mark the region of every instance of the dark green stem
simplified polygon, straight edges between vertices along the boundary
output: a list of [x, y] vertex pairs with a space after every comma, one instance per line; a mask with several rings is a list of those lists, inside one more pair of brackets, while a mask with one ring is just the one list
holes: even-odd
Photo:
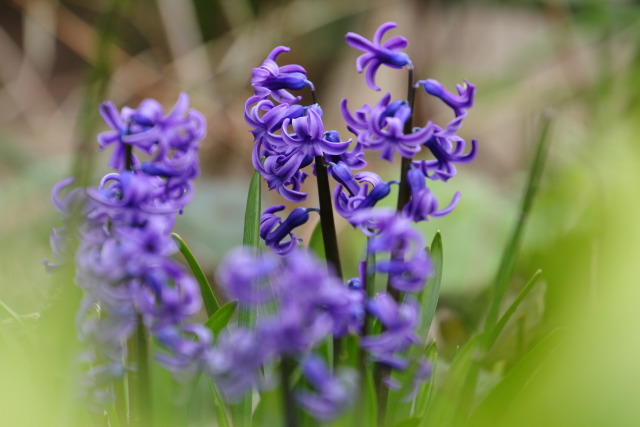
[[326, 260], [333, 266], [337, 275], [342, 279], [342, 272], [338, 248], [336, 231], [334, 220], [332, 202], [327, 169], [323, 156], [315, 156], [315, 163], [320, 209], [320, 220]]
[[298, 424], [295, 404], [291, 390], [292, 386], [291, 379], [295, 365], [293, 359], [286, 357], [284, 357], [281, 362], [280, 370], [281, 376], [281, 386], [282, 390], [284, 419], [286, 427], [296, 427]]

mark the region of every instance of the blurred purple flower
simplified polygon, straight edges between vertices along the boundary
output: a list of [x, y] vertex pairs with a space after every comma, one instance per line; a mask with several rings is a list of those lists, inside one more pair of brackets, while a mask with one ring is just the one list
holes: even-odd
[[399, 69], [407, 65], [411, 68], [412, 64], [407, 54], [399, 51], [407, 46], [407, 41], [404, 37], [398, 36], [391, 38], [382, 45], [382, 38], [387, 31], [398, 26], [395, 22], [386, 22], [379, 27], [375, 32], [372, 42], [359, 35], [351, 32], [347, 33], [346, 38], [346, 43], [353, 47], [366, 53], [359, 56], [356, 62], [357, 70], [360, 74], [368, 66], [365, 76], [365, 80], [370, 89], [379, 90], [381, 89], [375, 85], [375, 75], [379, 67], [384, 64], [390, 67]]
[[350, 406], [356, 396], [357, 384], [357, 373], [350, 369], [343, 369], [332, 375], [323, 359], [317, 356], [309, 356], [302, 364], [302, 374], [308, 382], [316, 391], [298, 389], [295, 393], [295, 398], [305, 411], [309, 412], [315, 418], [322, 421], [329, 421], [333, 419]]
[[398, 355], [411, 345], [419, 342], [419, 338], [416, 332], [416, 328], [420, 319], [420, 309], [418, 303], [408, 296], [403, 303], [398, 304], [389, 294], [385, 293], [377, 296], [369, 301], [367, 308], [371, 315], [379, 320], [383, 327], [383, 331], [376, 335], [367, 336], [362, 338], [360, 344], [376, 362], [384, 364], [396, 369], [403, 370], [407, 368], [409, 363], [406, 357]]

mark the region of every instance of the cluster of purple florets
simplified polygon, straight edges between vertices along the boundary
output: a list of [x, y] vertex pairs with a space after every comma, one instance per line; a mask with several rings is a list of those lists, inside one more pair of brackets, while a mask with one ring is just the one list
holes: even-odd
[[[156, 101], [147, 99], [138, 108], [118, 110], [108, 101], [99, 110], [111, 130], [98, 135], [100, 148], [114, 146], [109, 164], [116, 171], [105, 176], [98, 187], [63, 191], [73, 183], [68, 179], [55, 186], [53, 194], [54, 205], [69, 220], [74, 210], [81, 215], [76, 258], [76, 283], [86, 292], [76, 319], [80, 338], [87, 346], [84, 359], [91, 367], [84, 381], [91, 405], [100, 409], [113, 400], [113, 380], [136, 368], [127, 362], [127, 342], [140, 327], [155, 337], [162, 350], [155, 359], [180, 376], [205, 369], [225, 397], [232, 401], [256, 388], [270, 386], [264, 367], [278, 361], [299, 363], [306, 386], [296, 386], [293, 395], [299, 405], [320, 420], [330, 420], [347, 407], [356, 395], [356, 373], [345, 368], [331, 369], [315, 352], [321, 343], [349, 336], [356, 337], [368, 360], [385, 369], [384, 383], [391, 388], [399, 386], [388, 372], [415, 366], [414, 382], [427, 380], [431, 368], [425, 357], [411, 358], [408, 350], [422, 341], [417, 332], [421, 320], [420, 305], [414, 296], [422, 291], [433, 270], [423, 239], [413, 223], [449, 214], [460, 200], [459, 192], [444, 210], [426, 184], [428, 179], [446, 181], [456, 174], [455, 165], [474, 160], [478, 143], [472, 139], [470, 146], [457, 133], [473, 102], [475, 87], [467, 82], [453, 95], [434, 79], [411, 82], [408, 100], [394, 100], [386, 93], [374, 107], [367, 104], [351, 113], [344, 99], [340, 108], [348, 129], [355, 138], [345, 140], [334, 130], [325, 131], [322, 108], [315, 101], [315, 88], [300, 65], [278, 65], [275, 59], [289, 48], [275, 47], [260, 67], [254, 69], [251, 81], [255, 93], [245, 102], [245, 118], [254, 137], [253, 164], [269, 187], [289, 202], [301, 203], [309, 197], [302, 187], [310, 173], [334, 178], [333, 207], [295, 207], [284, 220], [279, 214], [286, 205], [271, 206], [261, 214], [259, 235], [272, 253], [245, 248], [230, 252], [217, 273], [217, 280], [228, 296], [259, 315], [255, 327], [228, 327], [214, 338], [209, 329], [190, 320], [202, 307], [198, 284], [171, 256], [178, 250], [170, 235], [175, 218], [189, 202], [193, 191], [192, 180], [198, 176], [198, 147], [205, 133], [205, 118], [189, 107], [185, 93], [167, 115]], [[301, 247], [293, 230], [307, 222], [311, 212], [318, 212], [323, 220], [334, 210], [368, 238], [357, 277], [343, 281], [338, 263], [323, 263]], [[383, 43], [383, 35], [396, 24], [384, 23], [370, 41], [352, 32], [346, 35], [347, 44], [363, 52], [355, 62], [370, 89], [378, 90], [374, 75], [381, 65], [413, 72], [413, 64], [404, 51], [408, 41], [398, 35]], [[454, 119], [443, 128], [429, 121], [421, 127], [413, 127], [412, 92], [421, 87], [453, 109]], [[382, 159], [392, 162], [396, 153], [404, 160], [401, 179], [386, 181], [372, 171], [354, 172], [366, 167], [365, 152], [378, 150]], [[61, 261], [72, 237], [65, 227], [53, 230], [51, 239], [54, 255]], [[408, 199], [396, 209], [375, 207], [391, 193], [391, 185], [403, 186]], [[301, 96], [290, 93], [307, 87], [314, 97], [311, 105], [300, 105]], [[386, 275], [389, 291], [375, 292], [374, 274]], [[427, 151], [433, 158], [416, 159]], [[377, 319], [379, 332], [369, 326]]]
[[[98, 135], [100, 148], [114, 146], [109, 165], [117, 171], [103, 177], [98, 187], [78, 188], [62, 192], [74, 182], [69, 177], [55, 186], [53, 193], [54, 206], [69, 220], [73, 209], [81, 209], [81, 222], [78, 235], [78, 247], [75, 258], [76, 284], [85, 291], [77, 319], [79, 339], [86, 345], [82, 360], [92, 366], [83, 381], [89, 404], [99, 410], [114, 399], [112, 383], [129, 369], [137, 369], [127, 362], [127, 341], [140, 326], [155, 337], [163, 350], [155, 356], [158, 361], [173, 371], [182, 373], [197, 370], [200, 355], [211, 341], [210, 333], [204, 326], [189, 321], [201, 309], [202, 301], [198, 284], [171, 256], [178, 250], [170, 234], [176, 216], [190, 200], [193, 191], [192, 180], [198, 176], [198, 149], [206, 130], [204, 116], [188, 107], [188, 97], [183, 92], [174, 108], [166, 116], [158, 101], [145, 99], [136, 110], [126, 107], [119, 112], [111, 102], [102, 103], [100, 112], [111, 130]], [[51, 240], [55, 255], [62, 261], [64, 248], [72, 237], [65, 229], [53, 230]]]
[[[309, 195], [301, 189], [309, 174], [302, 169], [313, 163], [313, 171], [326, 166], [336, 183], [333, 193], [333, 206], [338, 213], [367, 236], [368, 245], [358, 278], [349, 279], [347, 287], [330, 266], [328, 274], [317, 264], [312, 271], [323, 278], [311, 279], [299, 266], [313, 265], [293, 230], [308, 221], [310, 210], [323, 215], [322, 208], [295, 207], [284, 220], [279, 215], [286, 205], [276, 205], [266, 209], [261, 216], [260, 235], [266, 246], [283, 258], [279, 263], [272, 257], [244, 251], [230, 255], [220, 271], [220, 280], [230, 295], [247, 305], [264, 304], [263, 296], [280, 308], [253, 332], [242, 331], [243, 336], [254, 336], [257, 344], [269, 347], [261, 352], [269, 356], [309, 358], [317, 344], [328, 335], [336, 337], [349, 333], [360, 337], [360, 346], [376, 364], [399, 370], [406, 370], [412, 362], [417, 364], [418, 381], [428, 378], [429, 366], [424, 358], [410, 360], [406, 355], [410, 346], [421, 342], [416, 332], [420, 321], [420, 305], [411, 295], [421, 291], [432, 272], [431, 262], [425, 250], [425, 242], [412, 223], [446, 215], [454, 209], [461, 195], [457, 192], [449, 206], [440, 210], [436, 198], [426, 185], [427, 179], [446, 181], [456, 174], [455, 165], [471, 161], [476, 157], [477, 142], [472, 140], [470, 146], [456, 133], [473, 102], [475, 87], [467, 82], [457, 86], [458, 94], [452, 94], [434, 79], [411, 82], [411, 91], [422, 87], [427, 93], [440, 99], [454, 111], [454, 119], [443, 128], [429, 121], [421, 127], [412, 127], [413, 112], [410, 100], [393, 100], [388, 92], [374, 107], [367, 104], [351, 113], [344, 98], [341, 111], [348, 129], [356, 138], [344, 140], [335, 130], [324, 131], [321, 108], [315, 101], [315, 88], [300, 65], [279, 66], [274, 60], [289, 48], [280, 46], [274, 49], [260, 67], [254, 69], [251, 82], [255, 93], [245, 103], [245, 118], [254, 136], [253, 163], [268, 185], [286, 200], [295, 203], [304, 202]], [[413, 72], [413, 64], [403, 49], [408, 45], [406, 39], [396, 36], [383, 43], [383, 35], [397, 24], [389, 22], [378, 28], [372, 42], [355, 33], [347, 33], [346, 40], [349, 45], [364, 52], [356, 61], [358, 73], [365, 71], [365, 81], [371, 89], [380, 90], [375, 83], [376, 71], [383, 65]], [[366, 151], [379, 151], [382, 159], [392, 162], [396, 153], [409, 162], [405, 177], [387, 182], [374, 172], [357, 170], [366, 167]], [[308, 396], [299, 403], [317, 417], [329, 418], [344, 406], [327, 404], [345, 391], [336, 385], [328, 396], [322, 397], [322, 386], [312, 402], [322, 399], [323, 405], [310, 405]], [[391, 192], [391, 185], [408, 186], [409, 200], [396, 210], [375, 206]], [[387, 275], [391, 292], [373, 293], [369, 277], [375, 272]], [[364, 327], [365, 314], [379, 320], [383, 331], [374, 335]], [[314, 104], [300, 105], [301, 97], [290, 92], [307, 88], [312, 92]], [[239, 264], [258, 266], [249, 277]], [[316, 377], [323, 371], [327, 382], [333, 380], [328, 372], [315, 367]], [[415, 157], [424, 152], [430, 153], [433, 158], [420, 160]], [[389, 376], [385, 381], [390, 388], [396, 386]], [[271, 275], [270, 268], [279, 269], [276, 277]], [[295, 287], [291, 287], [290, 278], [295, 278]], [[254, 372], [258, 365], [252, 358]], [[331, 294], [330, 302], [322, 299]]]

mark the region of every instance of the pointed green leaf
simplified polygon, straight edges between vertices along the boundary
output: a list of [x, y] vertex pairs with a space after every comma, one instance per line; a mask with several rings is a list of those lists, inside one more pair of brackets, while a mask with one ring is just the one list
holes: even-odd
[[223, 305], [209, 318], [205, 324], [213, 333], [216, 336], [224, 329], [230, 320], [238, 305], [238, 300], [234, 300], [228, 302]]
[[521, 239], [526, 221], [531, 210], [534, 198], [537, 192], [548, 150], [549, 138], [550, 118], [544, 118], [542, 125], [535, 155], [529, 173], [527, 186], [523, 198], [517, 222], [509, 240], [503, 252], [500, 264], [495, 278], [492, 301], [486, 318], [484, 331], [488, 332], [493, 329], [497, 321], [501, 304], [507, 291], [509, 282], [511, 278], [519, 249]]
[[[250, 182], [245, 213], [243, 240], [243, 245], [247, 247], [254, 247], [258, 252], [260, 242], [259, 231], [261, 212], [261, 175], [255, 170]], [[239, 426], [250, 426], [252, 421], [252, 398], [251, 394], [246, 394], [238, 403], [231, 406], [231, 414], [234, 425]], [[242, 327], [250, 327], [254, 324], [256, 313], [254, 309], [242, 305], [239, 310], [238, 319], [238, 324]]]
[[517, 297], [505, 312], [496, 325], [486, 337], [485, 349], [491, 348], [515, 311], [519, 305], [538, 281], [542, 273], [542, 270], [537, 270], [525, 286]]
[[257, 248], [259, 245], [259, 230], [261, 211], [261, 199], [260, 174], [256, 171], [254, 171], [249, 188], [245, 213], [243, 241], [243, 245]]
[[446, 374], [442, 376], [442, 381], [435, 389], [433, 399], [427, 409], [421, 425], [425, 426], [436, 425], [457, 425], [467, 418], [471, 399], [475, 391], [479, 366], [476, 359], [482, 336], [475, 334], [455, 356]]
[[209, 317], [213, 315], [219, 308], [219, 304], [214, 294], [210, 285], [197, 261], [188, 247], [179, 235], [175, 233], [171, 234], [178, 247], [191, 269], [200, 287], [201, 292], [206, 312]]
[[423, 321], [418, 332], [420, 336], [426, 340], [430, 326], [434, 317], [437, 305], [442, 277], [443, 269], [443, 251], [441, 233], [437, 231], [430, 247], [430, 255], [433, 268], [433, 275], [428, 281], [425, 287], [418, 296], [423, 312]]
[[526, 354], [487, 395], [480, 403], [471, 416], [469, 424], [478, 426], [500, 424], [498, 417], [504, 413], [504, 408], [509, 406], [527, 387], [544, 366], [552, 357], [564, 334], [560, 328], [551, 332]]

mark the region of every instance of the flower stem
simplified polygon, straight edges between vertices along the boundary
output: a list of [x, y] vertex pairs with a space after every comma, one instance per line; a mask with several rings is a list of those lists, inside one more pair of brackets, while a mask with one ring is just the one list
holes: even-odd
[[150, 392], [151, 388], [149, 370], [149, 357], [147, 335], [141, 316], [138, 316], [138, 325], [134, 334], [128, 341], [129, 359], [136, 362], [136, 369], [130, 372], [128, 377], [129, 393], [130, 420], [130, 424], [134, 426], [153, 426], [151, 407]]
[[315, 156], [315, 164], [317, 179], [317, 184], [319, 199], [321, 228], [324, 245], [325, 255], [327, 262], [333, 266], [337, 275], [342, 279], [342, 272], [338, 248], [336, 231], [335, 227], [330, 189], [327, 170], [323, 156]]
[[284, 419], [286, 427], [295, 427], [298, 425], [295, 405], [291, 391], [291, 379], [295, 365], [293, 360], [288, 357], [283, 357], [280, 368], [281, 378], [281, 383], [283, 402]]

